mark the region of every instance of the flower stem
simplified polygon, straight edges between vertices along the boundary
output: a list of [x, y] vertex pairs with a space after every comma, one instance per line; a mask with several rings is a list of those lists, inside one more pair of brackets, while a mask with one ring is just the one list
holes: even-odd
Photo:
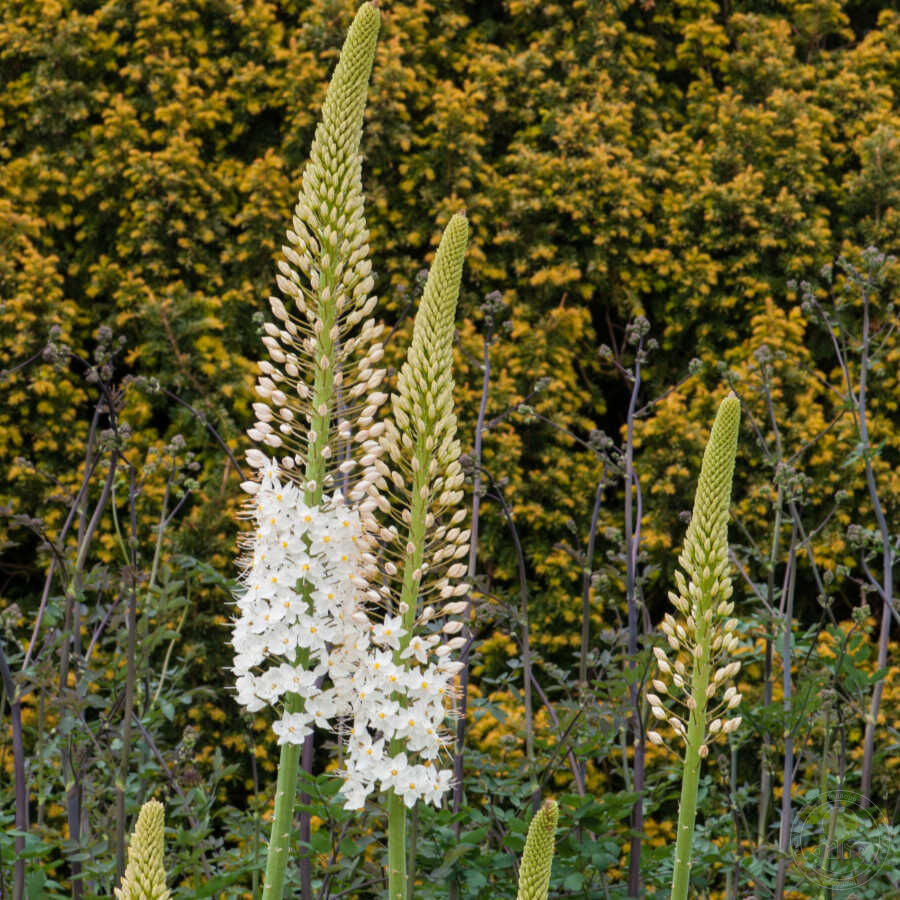
[[[697, 647], [701, 650], [693, 670], [691, 695], [694, 705], [689, 717], [682, 779], [682, 787], [679, 810], [671, 900], [686, 900], [688, 893], [693, 839], [696, 819], [698, 783], [702, 759], [701, 751], [707, 736], [707, 692], [710, 676], [711, 637], [708, 623], [700, 616], [697, 626]], [[708, 608], [709, 585], [701, 583], [704, 600], [702, 608]]]
[[[398, 664], [403, 665], [401, 654], [411, 639], [417, 612], [419, 577], [414, 574], [421, 567], [424, 551], [427, 501], [421, 490], [428, 485], [423, 473], [427, 472], [427, 464], [423, 463], [424, 451], [416, 454], [420, 465], [415, 478], [408, 540], [413, 549], [406, 559], [400, 601], [408, 606], [403, 616], [403, 627], [406, 632], [400, 640], [401, 650], [394, 655]], [[388, 846], [389, 900], [405, 900], [407, 883], [406, 842], [406, 808], [401, 797], [392, 789], [388, 794]], [[391, 742], [390, 753], [393, 756], [403, 751], [403, 742], [395, 739]]]
[[388, 795], [388, 853], [389, 883], [389, 900], [405, 900], [407, 884], [406, 859], [406, 810], [402, 799], [392, 789]]
[[677, 833], [671, 900], [687, 900], [691, 862], [691, 854], [696, 815], [697, 793], [700, 767], [699, 744], [694, 738], [691, 727], [685, 752], [681, 795]]
[[[298, 770], [302, 744], [284, 743], [281, 748], [276, 788], [274, 816], [271, 836], [268, 849], [262, 900], [281, 900], [283, 891], [296, 792]], [[302, 710], [303, 702], [299, 695], [291, 694], [286, 699], [285, 708], [287, 713], [297, 713]]]

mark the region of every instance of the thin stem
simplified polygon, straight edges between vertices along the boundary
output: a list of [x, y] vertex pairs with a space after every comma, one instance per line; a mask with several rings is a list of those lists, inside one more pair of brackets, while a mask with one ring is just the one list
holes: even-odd
[[579, 680], [582, 690], [586, 690], [587, 684], [587, 659], [589, 651], [590, 637], [590, 592], [593, 560], [600, 509], [605, 485], [606, 465], [604, 464], [603, 473], [597, 485], [588, 539], [586, 556], [583, 563], [582, 578], [582, 618], [581, 639], [579, 661]]
[[0, 680], [10, 703], [13, 745], [13, 760], [16, 804], [15, 817], [16, 828], [19, 833], [15, 840], [16, 859], [14, 865], [13, 900], [25, 900], [25, 859], [23, 855], [25, 848], [25, 833], [29, 830], [28, 815], [28, 789], [26, 777], [25, 759], [20, 698], [16, 694], [15, 688], [4, 650], [2, 637], [0, 637]]
[[175, 634], [169, 643], [162, 665], [158, 684], [148, 707], [148, 711], [154, 706], [158, 699], [164, 684], [173, 649], [186, 619], [190, 606], [190, 590], [189, 585], [186, 585], [186, 604], [179, 621], [175, 629]]
[[[172, 787], [182, 802], [188, 822], [194, 832], [200, 833], [202, 827], [191, 810], [186, 796], [177, 777], [168, 764], [138, 716], [136, 711], [132, 710], [132, 719], [160, 766], [161, 771], [165, 773]], [[201, 850], [200, 858], [206, 879], [211, 880], [212, 874], [204, 851]]]
[[131, 569], [129, 575], [131, 582], [128, 596], [126, 620], [127, 624], [127, 665], [125, 695], [125, 705], [122, 728], [122, 743], [119, 776], [116, 786], [116, 859], [117, 881], [121, 881], [125, 868], [125, 857], [126, 841], [125, 837], [126, 795], [131, 747], [131, 723], [134, 706], [134, 699], [136, 676], [137, 624], [137, 540], [135, 471], [131, 466], [130, 473], [131, 539]]
[[244, 472], [225, 441], [216, 429], [197, 409], [177, 395], [166, 389], [160, 391], [166, 396], [183, 406], [195, 416], [210, 432], [223, 449], [232, 465], [233, 465], [241, 481], [246, 479]]
[[[878, 647], [877, 670], [886, 669], [892, 605], [892, 592], [893, 560], [889, 529], [880, 500], [871, 459], [867, 417], [867, 376], [869, 365], [869, 298], [867, 288], [863, 294], [864, 313], [863, 326], [863, 339], [858, 406], [860, 439], [864, 456], [866, 481], [871, 502], [882, 540], [882, 558], [883, 566], [881, 592], [883, 598], [882, 615]], [[866, 720], [863, 761], [860, 789], [862, 797], [860, 804], [864, 809], [869, 803], [873, 768], [875, 731], [884, 685], [884, 678], [880, 678], [873, 688], [870, 710]]]
[[524, 552], [511, 510], [500, 488], [486, 471], [491, 483], [492, 494], [500, 503], [513, 540], [516, 556], [520, 590], [520, 619], [523, 677], [523, 696], [524, 704], [526, 757], [530, 762], [534, 762], [533, 702], [531, 690], [532, 672], [529, 619], [529, 595]]
[[[61, 652], [59, 685], [61, 695], [67, 693], [70, 656], [70, 635], [75, 648], [75, 631], [78, 619], [75, 613], [77, 602], [76, 592], [89, 548], [103, 512], [111, 495], [119, 454], [118, 448], [114, 448], [111, 454], [107, 478], [90, 520], [81, 536], [74, 566], [65, 594], [64, 632]], [[70, 839], [77, 849], [80, 845], [82, 810], [81, 805], [82, 791], [80, 777], [73, 764], [72, 740], [62, 748], [61, 764], [66, 780], [66, 808]], [[81, 900], [83, 893], [82, 866], [80, 861], [72, 860], [70, 864], [73, 900]]]
[[[567, 752], [570, 766], [579, 796], [584, 797], [586, 792], [583, 768], [578, 763], [571, 746]], [[534, 688], [542, 702], [555, 729], [561, 732], [560, 722], [550, 701], [532, 672], [531, 680]], [[558, 746], [562, 744], [565, 735], [561, 733]]]
[[[483, 337], [483, 371], [482, 388], [478, 415], [475, 428], [473, 455], [473, 490], [470, 543], [467, 576], [469, 583], [473, 582], [477, 569], [478, 540], [480, 519], [482, 446], [490, 380], [490, 355], [489, 351], [492, 331], [490, 326]], [[459, 812], [462, 801], [465, 741], [469, 677], [469, 658], [472, 641], [468, 640], [460, 658], [464, 665], [460, 673], [459, 698], [457, 704], [457, 726], [453, 765], [454, 775], [452, 806], [454, 814]], [[453, 877], [450, 882], [450, 900], [456, 900], [459, 885]], [[471, 594], [465, 615], [466, 620], [471, 619]], [[453, 828], [458, 839], [460, 833], [461, 822], [455, 822]]]
[[[628, 624], [628, 670], [633, 675], [636, 663], [638, 628], [637, 588], [636, 565], [640, 539], [640, 513], [635, 517], [633, 509], [634, 493], [640, 489], [634, 466], [634, 430], [635, 410], [641, 383], [641, 358], [643, 350], [643, 338], [641, 338], [635, 355], [634, 373], [627, 415], [625, 458], [625, 510], [626, 595]], [[643, 730], [640, 726], [640, 704], [637, 681], [632, 677], [629, 681], [629, 695], [631, 710], [629, 725], [633, 739], [634, 761], [634, 790], [638, 795], [632, 808], [629, 859], [628, 897], [638, 897], [640, 889], [640, 861], [642, 848], [644, 764], [645, 751]]]
[[792, 713], [791, 644], [791, 636], [793, 617], [793, 596], [795, 580], [796, 558], [796, 542], [792, 533], [783, 600], [782, 638], [783, 700], [785, 731], [784, 768], [779, 839], [780, 856], [776, 879], [776, 900], [782, 900], [785, 888], [789, 848], [792, 810], [791, 805], [791, 794], [794, 771], [794, 744], [793, 729], [789, 727]]

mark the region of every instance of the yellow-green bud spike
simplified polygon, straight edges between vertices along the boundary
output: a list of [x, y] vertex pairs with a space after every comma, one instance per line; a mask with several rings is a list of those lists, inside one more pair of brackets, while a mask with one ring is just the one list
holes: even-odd
[[[380, 24], [380, 12], [373, 3], [363, 3], [352, 22], [327, 91], [298, 198], [276, 280], [282, 296], [269, 298], [276, 322], [266, 323], [263, 343], [270, 358], [261, 362], [257, 392], [262, 402], [254, 407], [259, 419], [248, 434], [260, 448], [247, 455], [252, 467], [263, 468], [272, 449], [278, 454], [283, 474], [306, 486], [306, 503], [320, 503], [324, 485], [333, 480], [351, 432], [363, 430], [352, 421], [339, 428], [339, 411], [348, 399], [367, 399], [363, 407], [373, 414], [383, 396], [375, 392], [383, 373], [372, 368], [380, 358], [379, 327], [367, 321], [375, 305], [364, 204], [360, 148], [367, 94]], [[346, 376], [365, 372], [365, 378], [354, 384]]]
[[703, 615], [713, 597], [709, 596], [708, 588], [716, 567], [728, 558], [727, 527], [740, 420], [740, 402], [732, 391], [720, 404], [704, 454], [691, 519], [685, 539], [684, 555], [686, 573], [700, 590], [701, 608], [695, 611]]
[[[725, 619], [731, 613], [731, 583], [727, 573], [728, 561], [727, 527], [740, 420], [740, 402], [732, 391], [720, 405], [704, 453], [692, 516], [680, 561], [690, 582], [677, 578], [680, 596], [687, 604], [678, 604], [679, 611], [688, 610], [684, 647], [689, 653], [690, 676], [672, 680], [680, 690], [689, 691], [685, 702], [689, 712], [686, 728], [673, 718], [670, 723], [685, 743], [685, 751], [673, 873], [671, 900], [687, 900], [699, 778], [702, 761], [708, 754], [708, 740], [719, 734], [730, 734], [736, 727], [716, 718], [707, 730], [707, 713], [728, 668], [716, 668], [716, 658], [733, 650], [732, 633], [737, 623]], [[735, 708], [741, 696], [731, 687], [712, 712]], [[672, 648], [677, 651], [681, 646], [677, 641]]]
[[380, 25], [380, 12], [373, 3], [367, 2], [360, 7], [349, 29], [322, 108], [322, 120], [317, 128], [310, 162], [314, 165], [319, 155], [320, 149], [328, 139], [351, 152], [358, 152], [368, 87]]
[[[423, 587], [415, 573], [421, 570], [427, 534], [443, 509], [455, 506], [461, 496], [457, 489], [460, 446], [456, 438], [456, 419], [453, 403], [452, 350], [456, 309], [468, 236], [468, 222], [463, 214], [455, 214], [447, 225], [431, 267], [415, 321], [411, 345], [398, 377], [397, 390], [392, 399], [395, 423], [387, 429], [383, 445], [398, 466], [413, 473], [410, 483], [399, 489], [409, 513], [408, 540], [409, 551], [403, 568], [400, 600], [408, 605], [405, 626], [409, 632], [416, 617], [416, 600]], [[440, 578], [445, 567], [430, 565], [428, 578]], [[411, 441], [408, 447], [401, 446], [397, 424]], [[393, 512], [402, 518], [404, 510], [395, 508]]]
[[558, 821], [558, 806], [554, 800], [547, 800], [531, 821], [522, 858], [519, 876], [517, 900], [547, 900], [552, 862], [555, 846], [555, 834]]
[[149, 800], [142, 806], [128, 848], [128, 860], [121, 887], [115, 889], [116, 900], [167, 900], [171, 896], [165, 885], [165, 872], [163, 864], [164, 846], [164, 806], [156, 800]]
[[[451, 423], [444, 421], [453, 411], [452, 349], [455, 315], [468, 236], [468, 223], [465, 215], [457, 214], [452, 217], [445, 230], [429, 273], [421, 302], [415, 320], [411, 347], [398, 379], [398, 390], [393, 400], [403, 411], [424, 422], [439, 447], [439, 434], [431, 430], [438, 425], [437, 432], [446, 432]], [[455, 417], [452, 424], [455, 433]]]

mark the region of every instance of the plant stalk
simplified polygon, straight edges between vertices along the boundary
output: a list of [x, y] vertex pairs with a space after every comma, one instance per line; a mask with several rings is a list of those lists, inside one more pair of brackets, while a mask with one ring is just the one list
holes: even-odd
[[[695, 702], [702, 699], [691, 713], [688, 723], [679, 810], [671, 900], [687, 900], [691, 865], [691, 856], [697, 808], [697, 795], [701, 762], [700, 750], [706, 736], [706, 692], [709, 681], [709, 642], [705, 634], [698, 634], [698, 641], [703, 647], [703, 656], [694, 670], [692, 693]], [[697, 631], [706, 632], [702, 625]]]

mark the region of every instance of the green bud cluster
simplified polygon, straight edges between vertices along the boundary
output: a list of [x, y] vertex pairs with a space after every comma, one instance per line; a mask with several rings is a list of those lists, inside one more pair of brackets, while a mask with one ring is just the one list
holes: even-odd
[[142, 806], [129, 844], [126, 870], [120, 887], [115, 889], [116, 900], [167, 900], [171, 896], [165, 885], [165, 872], [163, 863], [164, 849], [164, 806], [156, 800], [149, 800]]
[[555, 836], [559, 812], [556, 802], [548, 799], [535, 815], [529, 827], [519, 873], [517, 900], [547, 900], [552, 862], [555, 846]]
[[[393, 516], [394, 524], [380, 530], [385, 552], [397, 561], [386, 568], [401, 581], [400, 598], [408, 628], [413, 624], [418, 598], [432, 593], [446, 601], [465, 593], [469, 586], [454, 582], [466, 573], [465, 563], [457, 561], [468, 553], [470, 532], [460, 527], [466, 512], [459, 507], [463, 477], [453, 400], [452, 353], [455, 316], [469, 227], [465, 216], [457, 213], [448, 223], [432, 265], [415, 320], [412, 342], [391, 397], [392, 416], [387, 419], [381, 442], [383, 457], [372, 462], [376, 474], [370, 492], [383, 512]], [[387, 602], [396, 589], [389, 582], [385, 589]]]
[[[669, 592], [669, 597], [680, 616], [666, 615], [660, 627], [670, 648], [654, 647], [659, 674], [652, 682], [655, 693], [648, 693], [652, 713], [658, 720], [667, 722], [682, 739], [688, 739], [688, 724], [691, 719], [702, 724], [703, 741], [697, 749], [701, 758], [707, 755], [706, 737], [734, 732], [740, 724], [740, 717], [727, 718], [723, 715], [738, 706], [742, 697], [734, 687], [724, 688], [724, 684], [738, 673], [741, 664], [732, 658], [738, 642], [729, 568], [727, 530], [733, 476], [740, 420], [740, 402], [733, 392], [720, 405], [704, 454], [691, 520], [679, 560], [682, 570], [675, 573], [677, 592]], [[658, 732], [650, 731], [647, 738], [654, 744], [663, 744], [663, 738]], [[684, 714], [673, 712], [669, 705], [671, 699], [683, 708]], [[712, 715], [707, 729], [708, 710]], [[724, 689], [719, 700], [714, 699]]]

